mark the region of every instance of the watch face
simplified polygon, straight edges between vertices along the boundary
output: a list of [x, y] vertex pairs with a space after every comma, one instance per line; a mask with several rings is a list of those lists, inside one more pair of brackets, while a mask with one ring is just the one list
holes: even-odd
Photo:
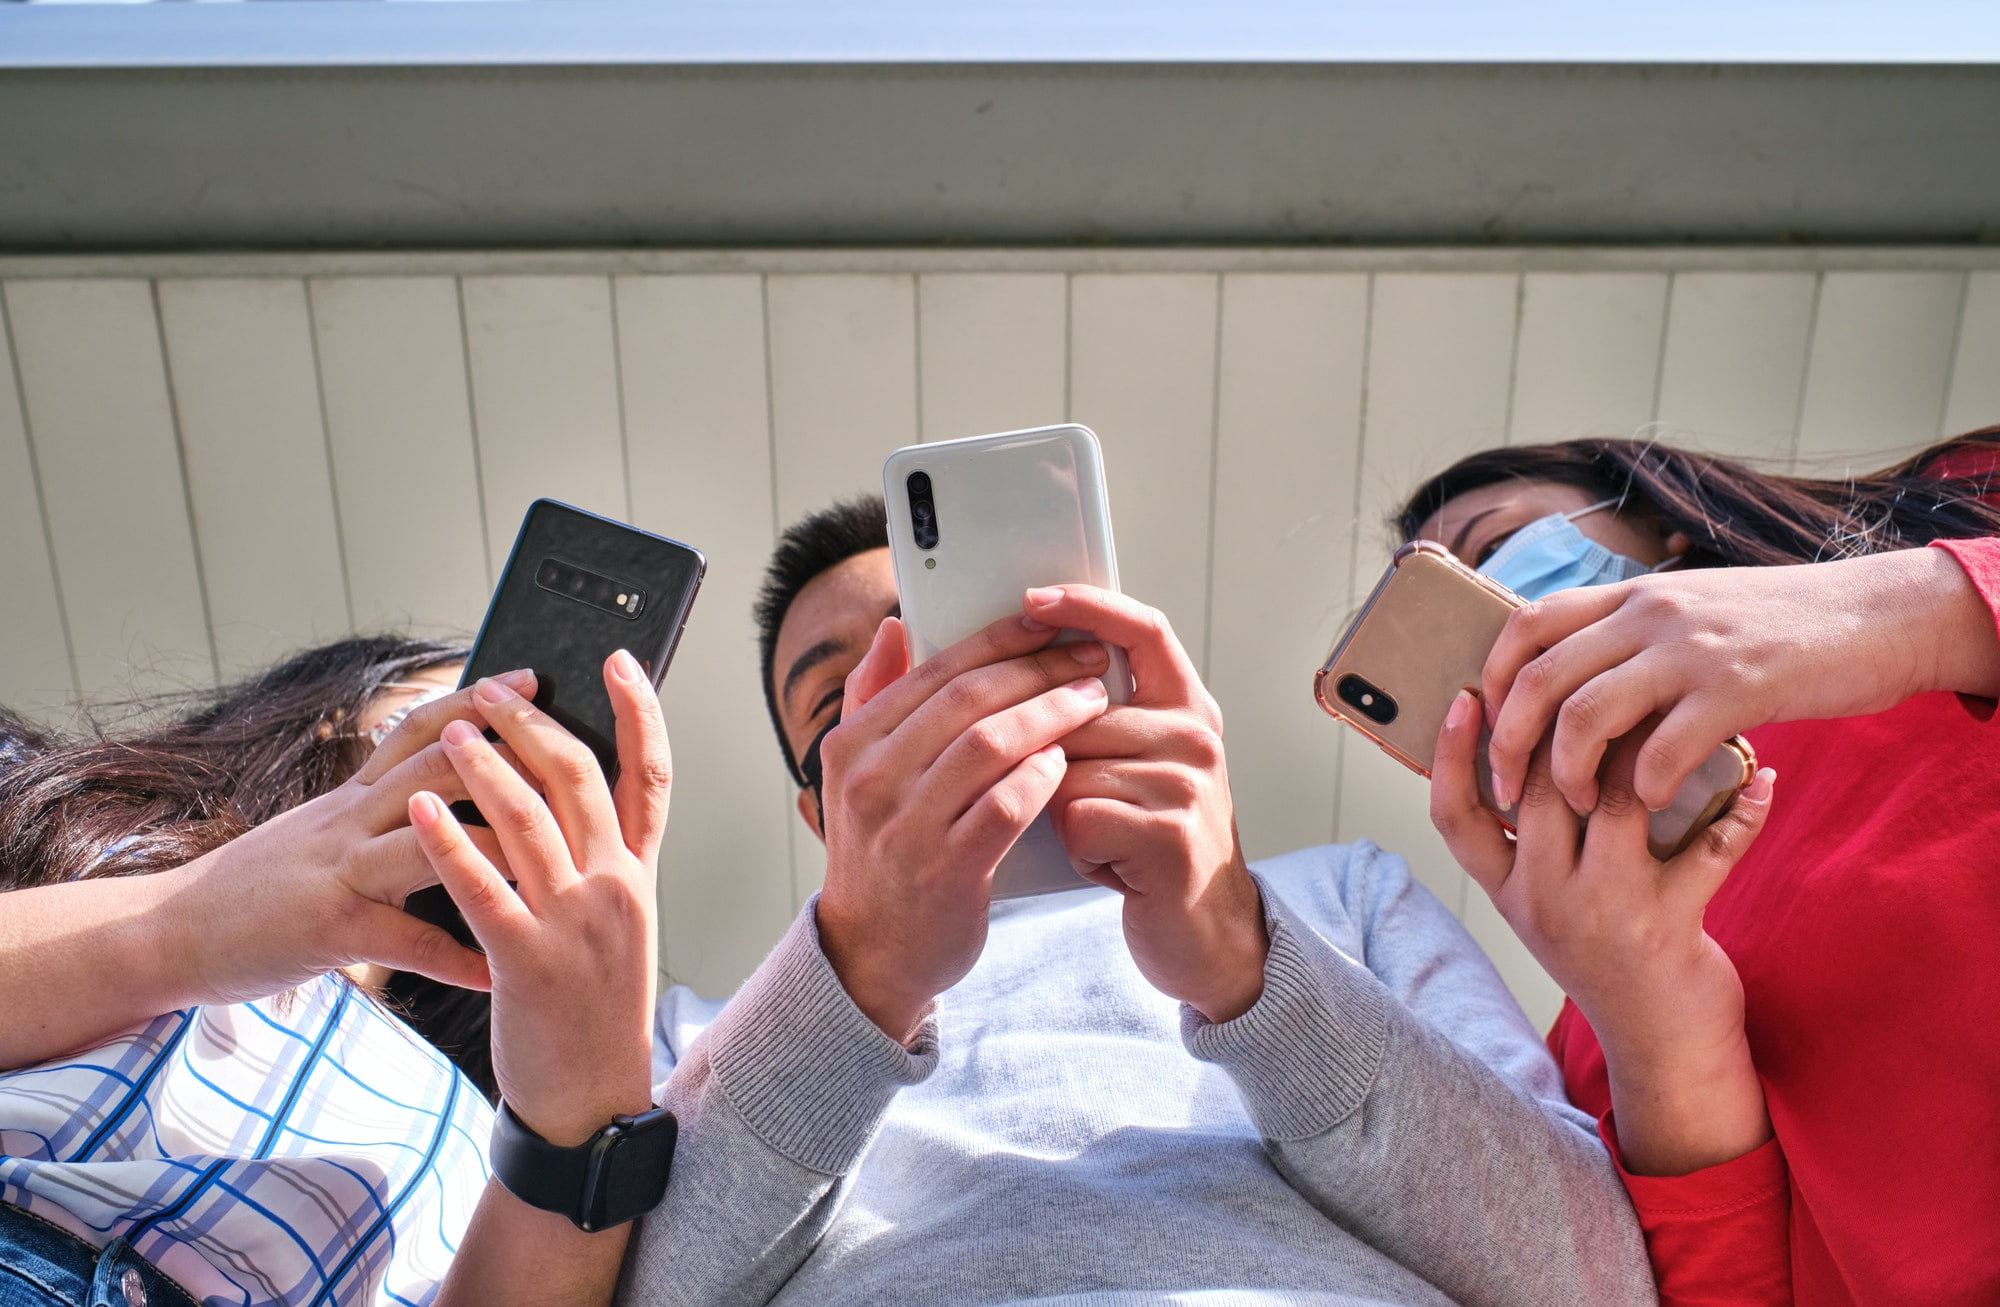
[[655, 1208], [665, 1195], [677, 1134], [677, 1120], [666, 1109], [656, 1109], [636, 1118], [622, 1118], [597, 1136], [586, 1186], [584, 1230], [602, 1229], [631, 1220]]

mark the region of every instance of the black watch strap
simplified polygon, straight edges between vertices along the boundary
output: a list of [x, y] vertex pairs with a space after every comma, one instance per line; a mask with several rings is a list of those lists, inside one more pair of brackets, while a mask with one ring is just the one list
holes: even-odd
[[620, 1116], [581, 1144], [567, 1148], [548, 1142], [523, 1123], [503, 1100], [496, 1111], [490, 1151], [494, 1174], [511, 1193], [531, 1206], [561, 1214], [585, 1231], [599, 1231], [637, 1218], [656, 1207], [665, 1195], [677, 1133], [677, 1120], [662, 1107], [636, 1116]]

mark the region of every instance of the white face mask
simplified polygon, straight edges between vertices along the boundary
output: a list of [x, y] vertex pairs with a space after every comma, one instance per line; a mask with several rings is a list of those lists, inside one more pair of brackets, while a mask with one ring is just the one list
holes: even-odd
[[1666, 568], [1679, 561], [1679, 555], [1651, 567], [1587, 538], [1574, 524], [1576, 520], [1619, 503], [1615, 497], [1570, 512], [1547, 515], [1517, 529], [1477, 570], [1523, 598], [1531, 601], [1565, 589], [1618, 582]]

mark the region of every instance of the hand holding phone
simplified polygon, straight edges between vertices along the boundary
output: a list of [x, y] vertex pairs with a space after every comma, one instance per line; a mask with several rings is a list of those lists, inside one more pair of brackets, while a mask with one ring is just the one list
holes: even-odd
[[[1315, 694], [1324, 711], [1360, 731], [1396, 760], [1426, 778], [1432, 774], [1437, 739], [1454, 700], [1463, 689], [1477, 693], [1488, 656], [1520, 601], [1509, 591], [1463, 565], [1440, 544], [1418, 540], [1402, 547], [1351, 626], [1337, 643], [1315, 678]], [[1755, 772], [1755, 755], [1739, 736], [1724, 743], [1703, 760], [1665, 808], [1649, 815], [1649, 850], [1662, 861], [1685, 849], [1704, 828], [1721, 816]], [[1511, 823], [1515, 807], [1495, 801], [1482, 737], [1477, 778], [1487, 805]]]
[[[911, 662], [920, 664], [1000, 619], [1019, 614], [1026, 590], [1079, 583], [1116, 592], [1118, 583], [1101, 454], [1093, 432], [1071, 424], [906, 447], [891, 454], [883, 467], [892, 556]], [[1007, 854], [995, 875], [993, 897], [1005, 899], [1083, 886], [1045, 813], [1038, 817]], [[1123, 651], [1107, 645], [1109, 660], [1101, 677], [1112, 705], [1129, 699], [1131, 682]], [[1063, 630], [1054, 642], [1065, 645], [1090, 638], [1081, 631]]]
[[[609, 785], [618, 782], [617, 717], [603, 678], [607, 659], [621, 649], [636, 659], [644, 680], [656, 691], [680, 638], [705, 571], [705, 557], [695, 548], [547, 499], [538, 499], [529, 506], [462, 675], [461, 688], [512, 669], [531, 669], [535, 676], [534, 706], [592, 750]], [[462, 943], [473, 944], [472, 934], [443, 888], [433, 887], [410, 895], [404, 910], [448, 930]], [[452, 803], [452, 816], [466, 825], [487, 825], [473, 801]]]

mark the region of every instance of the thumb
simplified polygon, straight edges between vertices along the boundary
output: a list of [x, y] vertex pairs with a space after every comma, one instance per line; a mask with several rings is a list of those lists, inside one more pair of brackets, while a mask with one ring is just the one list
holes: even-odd
[[1704, 907], [1748, 850], [1767, 822], [1773, 802], [1776, 771], [1763, 767], [1737, 795], [1727, 812], [1704, 830], [1689, 848], [1665, 865], [1668, 893], [1693, 899], [1695, 906]]
[[842, 711], [844, 717], [863, 706], [909, 670], [910, 662], [903, 626], [898, 617], [884, 618], [865, 656], [849, 674], [845, 688], [845, 700]]

